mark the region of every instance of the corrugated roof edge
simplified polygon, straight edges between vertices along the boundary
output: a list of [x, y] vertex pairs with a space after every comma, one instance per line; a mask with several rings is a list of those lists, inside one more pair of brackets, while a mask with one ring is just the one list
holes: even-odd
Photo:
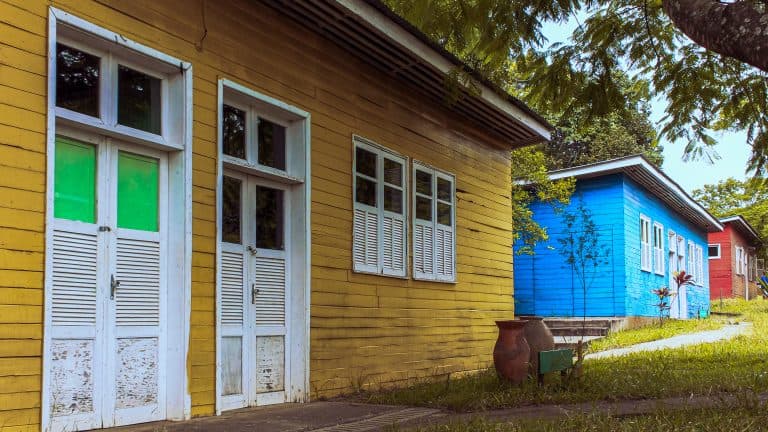
[[627, 168], [634, 167], [639, 167], [651, 174], [654, 178], [680, 198], [693, 210], [711, 223], [718, 231], [722, 231], [723, 227], [720, 221], [711, 214], [700, 204], [695, 200], [670, 177], [650, 162], [646, 157], [641, 154], [632, 155], [574, 167], [550, 171], [549, 178], [555, 180], [570, 177], [584, 177], [588, 176], [593, 177], [603, 174], [607, 174], [619, 171], [626, 172]]
[[738, 215], [731, 216], [719, 219], [720, 222], [724, 224], [727, 223], [737, 222], [741, 224], [745, 229], [748, 234], [752, 236], [757, 243], [761, 244], [762, 240], [756, 230], [752, 226], [742, 215]]
[[457, 66], [465, 69], [470, 75], [474, 79], [490, 89], [544, 125], [550, 130], [554, 130], [554, 126], [552, 125], [538, 113], [529, 107], [523, 102], [510, 94], [476, 70], [470, 67], [452, 53], [430, 38], [415, 26], [394, 12], [381, 0], [363, 0], [368, 4], [380, 12], [441, 55], [446, 59]]

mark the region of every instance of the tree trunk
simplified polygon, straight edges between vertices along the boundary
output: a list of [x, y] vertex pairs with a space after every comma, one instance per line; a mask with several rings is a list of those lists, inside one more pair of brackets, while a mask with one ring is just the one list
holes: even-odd
[[768, 72], [768, 5], [756, 5], [755, 1], [745, 0], [725, 4], [715, 0], [662, 0], [663, 9], [677, 27], [695, 42], [707, 49], [736, 59]]

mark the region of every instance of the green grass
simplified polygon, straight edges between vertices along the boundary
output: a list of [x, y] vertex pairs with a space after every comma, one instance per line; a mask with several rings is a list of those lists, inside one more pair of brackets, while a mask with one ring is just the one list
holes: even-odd
[[[412, 432], [541, 432], [583, 431], [598, 432], [604, 431], [619, 432], [698, 432], [702, 431], [725, 432], [764, 430], [768, 424], [768, 405], [756, 403], [743, 406], [725, 406], [707, 409], [690, 409], [678, 411], [666, 411], [660, 410], [649, 414], [618, 417], [596, 414], [575, 414], [565, 418], [553, 420], [514, 420], [509, 423], [497, 423], [478, 418], [468, 421], [458, 421], [446, 424], [412, 429]], [[396, 426], [389, 431], [399, 431]]]
[[368, 393], [362, 396], [366, 402], [436, 407], [460, 411], [473, 411], [541, 404], [657, 398], [694, 395], [714, 395], [731, 393], [768, 391], [768, 301], [752, 301], [734, 300], [726, 303], [723, 311], [743, 313], [743, 320], [753, 323], [753, 332], [727, 341], [660, 351], [636, 353], [621, 357], [590, 360], [585, 361], [582, 378], [561, 386], [559, 377], [554, 377], [542, 388], [531, 382], [520, 387], [510, 385], [497, 379], [492, 370], [459, 379], [417, 382], [406, 388]]
[[665, 321], [662, 327], [657, 323], [635, 329], [613, 333], [604, 338], [596, 340], [590, 343], [589, 348], [589, 352], [594, 352], [626, 347], [631, 345], [658, 340], [674, 336], [721, 328], [725, 323], [725, 321], [715, 318], [698, 320], [671, 320]]

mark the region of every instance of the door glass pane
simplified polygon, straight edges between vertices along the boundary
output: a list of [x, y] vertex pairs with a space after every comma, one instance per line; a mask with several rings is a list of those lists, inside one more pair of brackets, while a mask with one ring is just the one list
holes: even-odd
[[451, 226], [451, 221], [452, 217], [451, 212], [451, 206], [441, 202], [437, 202], [437, 218], [438, 223], [447, 226]]
[[397, 213], [402, 214], [403, 208], [402, 202], [403, 194], [402, 190], [396, 189], [385, 185], [384, 192], [384, 208], [388, 211]]
[[161, 80], [121, 65], [118, 65], [118, 124], [157, 134], [161, 134]]
[[257, 248], [282, 250], [284, 247], [284, 222], [283, 191], [266, 187], [258, 186], [256, 193], [256, 225], [257, 229], [256, 238], [256, 244]]
[[132, 229], [148, 231], [158, 231], [159, 207], [159, 161], [153, 158], [121, 151], [118, 158], [117, 205], [118, 218], [117, 223], [118, 227]]
[[223, 131], [223, 153], [227, 155], [242, 159], [246, 159], [246, 114], [243, 110], [224, 104], [222, 109], [223, 113], [223, 121], [222, 125]]
[[361, 148], [357, 146], [356, 151], [356, 172], [363, 174], [369, 177], [376, 178], [376, 154]]
[[262, 165], [284, 170], [286, 166], [286, 128], [282, 126], [260, 118], [258, 126], [258, 163]]
[[99, 117], [99, 91], [100, 61], [99, 57], [71, 48], [61, 44], [57, 44], [56, 75], [56, 102], [57, 106], [95, 117]]
[[432, 175], [426, 172], [417, 170], [416, 173], [416, 192], [424, 195], [432, 196]]
[[387, 183], [398, 186], [402, 186], [402, 165], [395, 161], [385, 158], [384, 161], [384, 181]]
[[55, 149], [54, 190], [54, 217], [91, 223], [95, 223], [96, 219], [96, 146], [61, 137], [56, 137]]
[[416, 217], [421, 220], [430, 221], [432, 220], [432, 199], [416, 196]]
[[224, 242], [241, 244], [241, 211], [242, 207], [241, 188], [242, 181], [233, 177], [223, 176], [223, 195], [222, 218], [222, 238]]
[[376, 207], [376, 182], [356, 176], [356, 201], [360, 203]]
[[447, 180], [442, 178], [437, 178], [437, 191], [438, 199], [449, 202], [452, 202], [452, 193], [451, 182]]

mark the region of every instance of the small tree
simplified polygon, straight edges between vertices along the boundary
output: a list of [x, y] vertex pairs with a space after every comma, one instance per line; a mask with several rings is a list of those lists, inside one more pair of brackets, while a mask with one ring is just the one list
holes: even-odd
[[665, 313], [668, 314], [671, 307], [669, 301], [675, 294], [670, 291], [669, 287], [665, 286], [651, 291], [658, 297], [658, 302], [654, 306], [658, 307], [659, 315], [659, 321], [660, 327], [663, 326], [665, 315]]
[[583, 295], [583, 307], [582, 336], [578, 344], [577, 351], [578, 357], [577, 368], [580, 368], [583, 358], [583, 335], [586, 325], [587, 295], [600, 266], [608, 263], [608, 257], [611, 250], [600, 240], [600, 233], [589, 209], [584, 206], [583, 200], [579, 197], [579, 202], [575, 210], [562, 210], [561, 217], [566, 229], [564, 235], [558, 239], [560, 246], [558, 253], [565, 258], [566, 265], [577, 279]]

